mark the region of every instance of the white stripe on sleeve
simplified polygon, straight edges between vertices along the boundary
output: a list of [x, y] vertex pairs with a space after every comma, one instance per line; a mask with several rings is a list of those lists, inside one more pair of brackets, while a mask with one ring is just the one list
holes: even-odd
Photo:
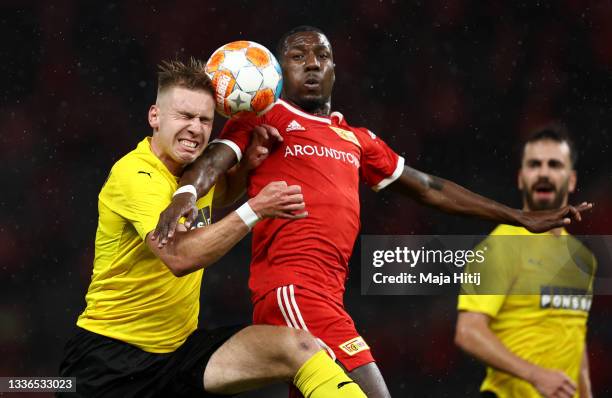
[[237, 144], [230, 140], [224, 139], [216, 139], [211, 142], [212, 143], [220, 143], [224, 144], [228, 146], [233, 150], [236, 155], [237, 159], [237, 162], [240, 162], [242, 157], [242, 153], [240, 149]]
[[392, 175], [382, 180], [376, 185], [371, 188], [375, 191], [378, 191], [384, 188], [399, 178], [403, 171], [405, 161], [403, 157], [399, 155], [395, 171], [392, 174]]

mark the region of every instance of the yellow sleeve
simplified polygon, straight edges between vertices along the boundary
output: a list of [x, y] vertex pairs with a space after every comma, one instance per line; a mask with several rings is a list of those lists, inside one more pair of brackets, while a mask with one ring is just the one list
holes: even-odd
[[457, 309], [463, 311], [483, 313], [492, 317], [496, 317], [506, 298], [506, 295], [470, 295], [462, 294], [464, 295], [459, 295]]
[[498, 313], [511, 289], [518, 272], [519, 266], [516, 262], [518, 257], [513, 240], [516, 237], [492, 235], [476, 247], [475, 250], [482, 250], [484, 259], [483, 263], [472, 263], [466, 266], [465, 272], [480, 273], [480, 285], [471, 284], [462, 286], [462, 292], [459, 296], [457, 308], [462, 311], [479, 312], [495, 317]]
[[129, 221], [133, 226], [140, 237], [144, 240], [147, 234], [155, 228], [160, 214], [171, 201], [173, 186], [159, 173], [144, 173], [139, 171], [152, 169], [150, 165], [143, 161], [136, 159], [121, 159], [112, 169], [108, 179], [99, 196], [100, 201], [114, 212]]

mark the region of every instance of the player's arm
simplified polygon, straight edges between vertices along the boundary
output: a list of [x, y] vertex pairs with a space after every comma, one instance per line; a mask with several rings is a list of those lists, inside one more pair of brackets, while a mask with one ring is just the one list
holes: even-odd
[[[235, 165], [238, 160], [236, 152], [228, 145], [220, 143], [208, 146], [200, 157], [185, 169], [179, 183], [180, 187], [191, 185], [195, 187], [197, 197], [189, 192], [178, 194], [174, 196], [170, 205], [161, 213], [156, 227], [150, 238], [156, 240], [160, 247], [166, 244], [174, 235], [180, 217], [185, 217], [185, 226], [189, 229], [197, 214], [196, 200], [204, 196], [231, 167]], [[265, 138], [266, 143], [277, 140], [282, 141], [282, 137], [275, 128], [265, 125], [254, 127], [253, 132], [259, 131]]]
[[[256, 127], [253, 132], [250, 144], [240, 162], [229, 170], [225, 175], [221, 175], [217, 181], [213, 201], [214, 207], [223, 207], [231, 205], [244, 195], [247, 185], [247, 181], [250, 171], [258, 167], [268, 156], [269, 150], [266, 146], [271, 138], [265, 128], [261, 127]], [[273, 132], [277, 133], [275, 128]]]
[[572, 220], [581, 221], [580, 212], [591, 208], [592, 204], [583, 203], [578, 206], [565, 206], [557, 210], [526, 212], [511, 208], [472, 192], [450, 181], [421, 172], [405, 165], [404, 170], [397, 180], [390, 185], [391, 189], [415, 199], [419, 202], [451, 214], [473, 216], [499, 223], [523, 226], [532, 232], [542, 232], [569, 224]]
[[[236, 155], [230, 147], [222, 144], [213, 144], [208, 146], [200, 157], [185, 169], [178, 185], [182, 187], [189, 185], [193, 185], [196, 190], [198, 198], [203, 196], [215, 185], [219, 178], [231, 168], [237, 161]], [[185, 226], [189, 228], [197, 214], [196, 197], [190, 193], [188, 192], [178, 194], [173, 197], [171, 205], [166, 208], [161, 214], [157, 225], [154, 231], [149, 235], [152, 240], [156, 240], [160, 247], [167, 243], [168, 239], [173, 237], [179, 220], [182, 216], [186, 218]]]
[[219, 177], [215, 186], [215, 193], [213, 199], [213, 203], [214, 207], [226, 207], [231, 205], [243, 196], [246, 190], [248, 170], [245, 166], [240, 163], [230, 169], [226, 174]]
[[592, 398], [592, 391], [590, 379], [589, 365], [587, 348], [585, 344], [583, 356], [581, 363], [579, 378], [579, 398]]
[[544, 397], [555, 397], [572, 398], [576, 391], [576, 387], [570, 378], [561, 372], [546, 369], [531, 363], [519, 357], [506, 348], [489, 327], [490, 317], [484, 313], [461, 311], [458, 316], [455, 338], [455, 343], [463, 350], [490, 366], [527, 381], [533, 385]]
[[[241, 207], [218, 222], [208, 226], [187, 231], [178, 231], [174, 239], [163, 247], [159, 247], [155, 239], [145, 239], [152, 252], [163, 261], [173, 274], [180, 277], [202, 268], [208, 267], [224, 255], [249, 232], [250, 228], [239, 214]], [[289, 186], [284, 182], [272, 182], [262, 189], [259, 194], [247, 202], [250, 207], [259, 219], [274, 217], [290, 219], [299, 219], [307, 216], [300, 187], [296, 185]]]

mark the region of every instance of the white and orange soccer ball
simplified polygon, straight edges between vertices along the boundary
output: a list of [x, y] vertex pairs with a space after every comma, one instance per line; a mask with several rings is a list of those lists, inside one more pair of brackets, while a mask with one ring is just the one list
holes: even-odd
[[280, 95], [282, 88], [282, 72], [280, 66], [275, 58], [269, 50], [260, 44], [250, 41], [236, 41], [225, 45], [216, 50], [206, 63], [205, 71], [212, 81], [215, 91], [216, 111], [227, 118], [246, 113], [264, 114], [271, 107]]

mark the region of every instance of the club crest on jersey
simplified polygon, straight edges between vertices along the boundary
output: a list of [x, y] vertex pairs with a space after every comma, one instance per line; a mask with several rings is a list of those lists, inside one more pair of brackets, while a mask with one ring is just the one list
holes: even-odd
[[329, 126], [329, 128], [336, 132], [339, 137], [347, 141], [351, 142], [360, 147], [362, 147], [361, 146], [355, 135], [352, 131], [342, 129], [337, 127]]
[[305, 131], [306, 129], [295, 120], [292, 120], [288, 125], [286, 128], [286, 132], [295, 131]]
[[343, 350], [348, 355], [352, 356], [362, 351], [369, 350], [370, 348], [366, 343], [361, 336], [357, 336], [359, 337], [354, 338], [339, 345], [339, 348]]

